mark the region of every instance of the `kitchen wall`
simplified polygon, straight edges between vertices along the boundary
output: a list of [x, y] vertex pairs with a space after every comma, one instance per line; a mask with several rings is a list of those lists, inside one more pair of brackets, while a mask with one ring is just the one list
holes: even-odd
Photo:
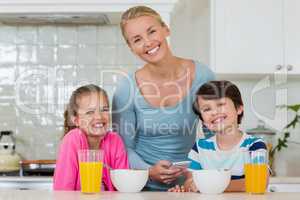
[[72, 90], [80, 85], [91, 83], [103, 86], [108, 92], [111, 97], [116, 83], [120, 74], [119, 71], [131, 71], [137, 67], [141, 62], [131, 54], [128, 48], [122, 38], [118, 26], [70, 26], [54, 25], [44, 26], [40, 25], [30, 26], [23, 25], [18, 26], [0, 25], [0, 130], [13, 130], [17, 140], [17, 150], [25, 159], [48, 159], [55, 158], [56, 154], [57, 145], [62, 135], [63, 125], [63, 112]]
[[[63, 125], [63, 112], [71, 91], [78, 86], [91, 82], [103, 86], [108, 92], [111, 97], [121, 71], [130, 72], [137, 68], [142, 62], [133, 56], [123, 40], [118, 26], [96, 26], [38, 25], [32, 26], [0, 25], [0, 130], [13, 130], [17, 139], [17, 150], [25, 159], [55, 159], [57, 147], [62, 135]], [[268, 127], [277, 129], [278, 133], [276, 137], [280, 136], [280, 129], [287, 115], [275, 107], [281, 99], [286, 99], [288, 103], [300, 103], [299, 91], [300, 85], [300, 77], [288, 77], [286, 81], [279, 85], [275, 83], [274, 75], [250, 78], [233, 76], [224, 78], [234, 81], [239, 87], [243, 96], [245, 107], [244, 119], [241, 128], [245, 130], [255, 127], [258, 119], [264, 119]], [[209, 64], [209, 16], [208, 1], [191, 1], [195, 4], [184, 3], [175, 8], [171, 23], [171, 45], [176, 55], [197, 59], [204, 63]], [[278, 156], [276, 164], [277, 175], [300, 175], [299, 145], [290, 144], [288, 149], [284, 149]], [[270, 85], [263, 89], [256, 90], [264, 78], [270, 78]], [[300, 142], [299, 127], [292, 135], [291, 140]], [[195, 30], [187, 33], [186, 30]]]
[[[274, 74], [269, 75], [260, 75], [256, 76], [242, 75], [217, 75], [217, 79], [225, 79], [230, 80], [237, 84], [241, 91], [244, 103], [244, 116], [241, 127], [244, 130], [256, 127], [259, 119], [263, 120], [268, 128], [271, 128], [277, 131], [274, 141], [276, 142], [278, 137], [282, 136], [281, 130], [286, 123], [292, 119], [293, 115], [277, 107], [278, 105], [287, 104], [300, 104], [300, 97], [299, 93], [300, 83], [300, 76], [289, 76]], [[178, 55], [198, 60], [209, 65], [210, 55], [210, 5], [210, 0], [182, 0], [175, 8], [172, 16], [171, 29], [171, 44], [176, 55]], [[288, 149], [283, 150], [276, 155], [275, 164], [276, 175], [300, 176], [300, 162], [299, 158], [300, 146], [300, 127], [296, 127], [292, 132]], [[299, 144], [291, 143], [295, 142]]]

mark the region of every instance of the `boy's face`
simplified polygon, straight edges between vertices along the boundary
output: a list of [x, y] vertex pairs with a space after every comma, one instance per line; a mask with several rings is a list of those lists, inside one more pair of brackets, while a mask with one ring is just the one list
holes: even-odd
[[238, 115], [240, 115], [243, 111], [243, 106], [240, 106], [240, 107], [236, 109], [234, 104], [232, 100], [231, 99], [226, 97], [218, 99], [205, 100], [200, 95], [197, 100], [198, 102], [199, 109], [203, 120], [203, 124], [209, 129], [212, 131], [219, 133], [230, 132], [230, 130], [234, 129], [238, 127]]

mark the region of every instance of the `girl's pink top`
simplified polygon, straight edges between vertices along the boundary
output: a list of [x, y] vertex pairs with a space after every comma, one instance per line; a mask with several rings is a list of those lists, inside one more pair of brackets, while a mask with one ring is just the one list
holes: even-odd
[[[60, 145], [58, 157], [56, 163], [55, 171], [53, 179], [53, 190], [80, 190], [79, 162], [78, 161], [77, 151], [80, 149], [89, 149], [87, 138], [85, 134], [78, 128], [73, 129], [65, 135]], [[114, 132], [108, 132], [105, 136], [100, 143], [99, 148], [104, 151], [104, 156], [103, 160], [104, 164], [108, 164], [111, 168], [116, 169], [128, 169], [129, 167], [127, 153], [122, 140], [118, 134]], [[110, 176], [109, 171], [105, 166], [103, 170], [102, 182], [104, 185], [105, 190], [111, 191], [115, 190], [112, 184]]]

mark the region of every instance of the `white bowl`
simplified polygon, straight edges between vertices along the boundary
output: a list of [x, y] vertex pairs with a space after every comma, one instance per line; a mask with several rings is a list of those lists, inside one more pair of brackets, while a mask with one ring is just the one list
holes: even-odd
[[112, 182], [116, 189], [121, 192], [140, 192], [146, 184], [148, 179], [148, 170], [143, 170], [125, 169], [115, 169], [110, 171]]
[[221, 169], [223, 170], [197, 170], [192, 172], [193, 178], [194, 181], [196, 186], [201, 193], [210, 194], [217, 194], [222, 193], [226, 189], [230, 182], [231, 178], [231, 174], [230, 170], [225, 170]]

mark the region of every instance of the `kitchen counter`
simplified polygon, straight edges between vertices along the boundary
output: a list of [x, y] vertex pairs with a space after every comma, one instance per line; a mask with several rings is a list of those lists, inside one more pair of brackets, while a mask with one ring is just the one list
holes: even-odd
[[288, 200], [299, 200], [300, 193], [267, 193], [263, 195], [252, 195], [244, 193], [226, 193], [218, 195], [208, 195], [197, 193], [181, 193], [159, 192], [152, 192], [130, 193], [108, 192], [103, 192], [99, 194], [83, 194], [79, 192], [66, 192], [68, 191], [60, 192], [43, 191], [35, 190], [6, 190], [0, 189], [0, 199], [11, 200], [36, 200], [34, 199], [41, 200], [93, 200], [144, 200], [175, 200], [179, 199], [192, 200], [252, 200], [279, 200], [283, 199]]
[[[0, 176], [0, 181], [16, 181], [29, 182], [31, 181], [52, 182], [53, 178], [52, 176], [22, 176], [24, 177], [16, 176]], [[270, 177], [270, 183], [284, 183], [295, 184], [299, 183], [300, 185], [300, 177]]]
[[[51, 191], [52, 189], [52, 183], [53, 179], [52, 177], [42, 176], [26, 176], [22, 177], [18, 176], [0, 176], [0, 188], [12, 189], [27, 190], [46, 190]], [[300, 177], [271, 177], [269, 182], [268, 191], [277, 192], [300, 192]]]

